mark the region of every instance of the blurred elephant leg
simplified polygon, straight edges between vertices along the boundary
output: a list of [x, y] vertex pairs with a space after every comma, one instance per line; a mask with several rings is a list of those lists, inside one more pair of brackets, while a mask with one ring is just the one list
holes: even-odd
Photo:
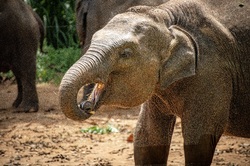
[[16, 99], [12, 105], [12, 106], [16, 108], [21, 104], [22, 100], [22, 93], [23, 95], [22, 85], [21, 78], [20, 78], [18, 73], [16, 73], [16, 70], [13, 70], [13, 72], [15, 76], [17, 82], [18, 94]]
[[[29, 50], [28, 54], [31, 54], [22, 57], [29, 57], [24, 60], [20, 59], [20, 61], [19, 61], [14, 64], [13, 71], [17, 79], [18, 87], [18, 96], [16, 100], [13, 104], [17, 109], [18, 112], [30, 112], [28, 111], [37, 112], [38, 110], [38, 97], [36, 89], [36, 60], [35, 56], [36, 50]], [[27, 54], [25, 53], [24, 53], [22, 54]]]
[[38, 107], [38, 97], [36, 87], [36, 67], [35, 59], [34, 58], [34, 63], [33, 61], [27, 70], [24, 74], [24, 75], [27, 74], [25, 78], [24, 76], [22, 79], [23, 91], [23, 100], [21, 104], [21, 106], [25, 112], [34, 111], [32, 112], [37, 112], [39, 108]]
[[134, 147], [135, 165], [148, 165], [153, 164], [162, 165], [166, 165], [169, 152], [170, 145], [176, 118], [175, 116], [166, 113], [167, 108], [165, 104], [161, 99], [154, 95], [150, 100], [143, 104], [141, 110], [136, 128], [135, 135]]

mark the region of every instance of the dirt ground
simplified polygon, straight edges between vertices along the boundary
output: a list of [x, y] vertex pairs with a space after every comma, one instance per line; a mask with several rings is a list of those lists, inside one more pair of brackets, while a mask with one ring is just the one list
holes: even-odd
[[[14, 165], [55, 166], [64, 166], [68, 165], [77, 166], [124, 166], [133, 165], [133, 143], [127, 141], [128, 137], [132, 134], [137, 120], [137, 116], [139, 112], [138, 108], [127, 110], [122, 110], [111, 108], [104, 108], [88, 120], [84, 122], [75, 122], [66, 118], [60, 111], [58, 104], [58, 87], [48, 84], [41, 84], [37, 85], [40, 103], [40, 110], [36, 113], [13, 113], [11, 105], [16, 96], [16, 85], [8, 83], [2, 83], [0, 86], [0, 165]], [[241, 166], [250, 166], [250, 139], [235, 137], [223, 136], [220, 141], [216, 149], [212, 165]], [[168, 166], [177, 166], [184, 165], [183, 141], [182, 137], [180, 119], [177, 120], [172, 141], [170, 154], [168, 162]], [[115, 126], [119, 129], [119, 133], [102, 134], [104, 135], [85, 133], [80, 131], [97, 124], [102, 127], [108, 124]]]

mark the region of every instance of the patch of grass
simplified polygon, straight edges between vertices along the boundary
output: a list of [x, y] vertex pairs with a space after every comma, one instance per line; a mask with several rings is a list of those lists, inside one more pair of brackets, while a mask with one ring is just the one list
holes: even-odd
[[50, 82], [54, 83], [58, 85], [60, 82], [62, 77], [69, 68], [71, 66], [80, 58], [81, 52], [79, 48], [73, 47], [57, 49], [55, 49], [52, 47], [45, 47], [44, 51], [45, 50], [48, 54], [42, 54], [38, 51], [37, 58], [37, 78], [38, 82]]
[[105, 127], [93, 126], [86, 129], [81, 129], [81, 132], [85, 133], [100, 134], [106, 134], [119, 132], [119, 130], [115, 127], [111, 125], [109, 125]]

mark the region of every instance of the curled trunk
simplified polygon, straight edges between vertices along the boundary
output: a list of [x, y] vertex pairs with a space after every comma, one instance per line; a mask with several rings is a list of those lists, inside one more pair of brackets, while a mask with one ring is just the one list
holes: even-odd
[[94, 49], [90, 50], [80, 59], [67, 71], [62, 80], [60, 85], [59, 94], [59, 99], [62, 112], [64, 113], [66, 117], [70, 118], [70, 119], [79, 121], [84, 120], [88, 118], [92, 115], [92, 112], [89, 112], [80, 108], [77, 102], [77, 96], [78, 92], [82, 86], [87, 85], [85, 84], [100, 82], [105, 82], [105, 80], [103, 72], [105, 72], [108, 70], [103, 67], [107, 64], [101, 57], [103, 57], [99, 52]]

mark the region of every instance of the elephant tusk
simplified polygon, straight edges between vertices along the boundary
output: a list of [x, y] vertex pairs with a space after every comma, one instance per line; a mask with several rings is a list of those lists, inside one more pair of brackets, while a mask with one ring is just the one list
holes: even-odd
[[105, 90], [105, 85], [102, 83], [97, 83], [94, 89], [93, 90], [93, 91], [89, 97], [89, 100], [93, 101], [94, 105], [95, 108], [98, 103], [102, 95]]
[[97, 83], [94, 88], [92, 92], [86, 101], [83, 101], [83, 102], [79, 104], [79, 108], [91, 115], [95, 114], [96, 111], [99, 104], [99, 101], [105, 90], [105, 84], [101, 83]]

